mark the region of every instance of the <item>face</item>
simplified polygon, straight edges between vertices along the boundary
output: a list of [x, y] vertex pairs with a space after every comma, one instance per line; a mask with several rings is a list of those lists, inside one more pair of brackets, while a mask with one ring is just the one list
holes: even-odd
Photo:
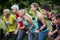
[[57, 18], [55, 22], [57, 25], [59, 22], [59, 20]]
[[53, 16], [52, 21], [55, 25], [56, 24], [58, 23], [58, 20], [54, 17]]
[[8, 14], [4, 11], [3, 10], [3, 15], [6, 16]]
[[16, 13], [16, 9], [12, 9], [12, 12], [15, 13]]
[[31, 6], [31, 10], [34, 11], [36, 11], [36, 6], [35, 8], [32, 4]]
[[19, 16], [23, 17], [24, 15], [25, 14], [21, 11], [19, 11], [18, 10]]
[[59, 20], [59, 25], [60, 23], [60, 18]]
[[60, 19], [57, 19], [57, 24], [60, 24]]
[[44, 9], [42, 9], [42, 13], [45, 15], [47, 15], [47, 11]]

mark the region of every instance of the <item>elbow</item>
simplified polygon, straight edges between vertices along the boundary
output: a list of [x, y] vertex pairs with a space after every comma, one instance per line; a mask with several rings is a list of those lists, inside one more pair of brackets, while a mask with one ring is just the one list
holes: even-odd
[[56, 31], [58, 32], [57, 28]]
[[32, 29], [34, 26], [34, 24], [32, 24]]
[[44, 24], [45, 27], [47, 27], [47, 24]]

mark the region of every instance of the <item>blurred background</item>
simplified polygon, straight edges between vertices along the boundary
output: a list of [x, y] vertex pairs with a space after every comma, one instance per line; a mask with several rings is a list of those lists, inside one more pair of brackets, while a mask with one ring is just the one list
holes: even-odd
[[52, 8], [52, 10], [59, 13], [60, 11], [60, 0], [0, 0], [0, 15], [2, 15], [2, 10], [6, 8], [9, 8], [10, 9], [13, 4], [18, 4], [21, 10], [21, 8], [29, 8], [30, 4], [33, 2], [37, 2], [40, 6], [40, 7], [44, 5], [45, 4], [50, 5]]
[[[3, 31], [2, 33], [0, 33], [0, 40], [2, 40], [1, 38], [2, 36], [1, 35], [2, 33], [5, 33], [6, 28], [5, 28], [4, 22], [2, 21], [2, 13], [3, 13], [3, 9], [8, 8], [8, 9], [11, 9], [11, 7], [13, 4], [18, 4], [21, 10], [21, 8], [26, 8], [28, 10], [30, 9], [30, 5], [31, 3], [36, 2], [39, 4], [40, 7], [44, 5], [48, 5], [51, 6], [52, 9], [52, 12], [55, 12], [55, 13], [60, 13], [60, 0], [0, 0], [0, 32]], [[50, 22], [47, 20], [46, 21], [48, 25], [48, 29], [50, 27]], [[27, 39], [26, 36], [24, 40], [26, 40]], [[10, 39], [10, 40], [13, 40], [13, 38]], [[40, 12], [41, 12], [41, 9], [40, 9]], [[47, 40], [49, 39], [47, 38]], [[2, 30], [3, 29], [3, 30]]]

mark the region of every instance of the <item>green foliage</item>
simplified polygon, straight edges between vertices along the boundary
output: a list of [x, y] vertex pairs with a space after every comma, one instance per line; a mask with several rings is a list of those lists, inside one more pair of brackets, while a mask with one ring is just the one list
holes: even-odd
[[[53, 7], [55, 5], [60, 5], [60, 0], [55, 1], [57, 0], [1, 0], [0, 3], [0, 15], [2, 15], [2, 13], [3, 9], [8, 8], [10, 9], [13, 4], [18, 4], [20, 8], [28, 8], [32, 2], [36, 2], [41, 6], [45, 4], [51, 5]], [[59, 12], [60, 12], [60, 11], [59, 10]]]

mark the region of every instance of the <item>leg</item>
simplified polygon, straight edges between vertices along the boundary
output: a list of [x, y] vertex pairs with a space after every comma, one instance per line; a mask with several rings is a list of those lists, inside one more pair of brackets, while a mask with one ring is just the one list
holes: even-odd
[[17, 40], [18, 33], [16, 34], [14, 34], [14, 40]]
[[23, 40], [23, 39], [26, 34], [24, 33], [27, 33], [23, 30], [19, 30], [17, 38], [17, 40]]
[[34, 38], [35, 36], [36, 40], [38, 40], [38, 33], [34, 33]]
[[4, 35], [3, 34], [3, 29], [1, 29], [1, 37], [2, 39]]
[[48, 31], [43, 31], [45, 32], [40, 32], [38, 36], [38, 39], [41, 40], [46, 40], [46, 38], [48, 35]]
[[33, 40], [33, 34], [32, 33], [28, 33], [28, 40]]

